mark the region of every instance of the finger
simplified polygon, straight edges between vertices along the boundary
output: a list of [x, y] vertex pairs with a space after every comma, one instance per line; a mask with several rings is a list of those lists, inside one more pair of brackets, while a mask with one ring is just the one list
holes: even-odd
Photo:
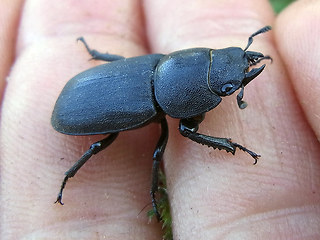
[[5, 86], [6, 77], [8, 74], [12, 63], [14, 58], [15, 46], [15, 41], [17, 32], [16, 31], [20, 15], [19, 15], [22, 4], [22, 0], [18, 0], [14, 1], [1, 1], [0, 4], [0, 50], [1, 54], [0, 63], [0, 101], [2, 101], [2, 97]]
[[[283, 220], [287, 218], [286, 209], [290, 208], [291, 219], [301, 223], [305, 219], [296, 212], [303, 212], [308, 219], [313, 216], [307, 204], [314, 205], [317, 199], [312, 192], [311, 184], [315, 179], [305, 179], [305, 170], [317, 175], [310, 165], [314, 167], [314, 160], [319, 158], [318, 144], [303, 117], [299, 108], [295, 103], [295, 97], [291, 89], [280, 59], [277, 55], [270, 37], [271, 32], [256, 37], [249, 50], [271, 55], [274, 59], [273, 64], [267, 66], [263, 73], [247, 87], [244, 98], [250, 104], [243, 112], [237, 108], [235, 96], [224, 98], [221, 104], [208, 114], [199, 131], [212, 136], [229, 137], [262, 155], [261, 160], [256, 166], [249, 166], [250, 159], [245, 153], [237, 152], [236, 156], [212, 150], [182, 138], [176, 130], [178, 122], [170, 121], [171, 131], [165, 158], [168, 188], [171, 201], [175, 237], [183, 239], [207, 239], [237, 236], [241, 235], [248, 239], [276, 237], [280, 233], [276, 231], [270, 233], [270, 229], [278, 229], [280, 223], [283, 234], [289, 234], [292, 228], [299, 227], [299, 224], [292, 226], [285, 225]], [[179, 1], [162, 2], [146, 2], [147, 34], [152, 43], [151, 47], [154, 52], [169, 52], [180, 49], [194, 47], [202, 47], [219, 48], [233, 46], [245, 47], [248, 36], [263, 26], [273, 23], [273, 13], [267, 1], [240, 1], [205, 1], [189, 4], [183, 4]], [[315, 230], [315, 223], [310, 227]], [[299, 185], [294, 184], [299, 179]], [[179, 13], [173, 9], [180, 9]], [[278, 213], [275, 209], [281, 209]]]
[[73, 179], [69, 179], [64, 194], [64, 206], [54, 205], [65, 171], [74, 164], [93, 142], [100, 140], [105, 136], [82, 137], [68, 136], [55, 132], [51, 127], [50, 120], [55, 101], [67, 80], [81, 71], [100, 63], [88, 61], [90, 57], [83, 46], [75, 41], [77, 37], [84, 36], [90, 45], [96, 49], [126, 56], [140, 55], [146, 53], [142, 25], [142, 20], [139, 2], [130, 0], [123, 2], [106, 1], [84, 2], [65, 1], [58, 3], [33, 0], [27, 1], [23, 10], [17, 51], [18, 57], [11, 74], [3, 107], [1, 138], [1, 149], [2, 219], [6, 219], [1, 225], [6, 231], [6, 238], [41, 238], [49, 236], [59, 239], [69, 239], [72, 235], [80, 239], [109, 238], [117, 239], [124, 233], [130, 232], [131, 237], [135, 239], [150, 239], [159, 238], [160, 226], [146, 223], [148, 220], [144, 213], [138, 216], [141, 209], [150, 201], [149, 192], [152, 149], [157, 142], [148, 136], [158, 133], [153, 125], [141, 131], [120, 134], [117, 140], [106, 151], [91, 158]]
[[319, 95], [320, 83], [319, 78], [320, 80], [320, 48], [319, 44], [320, 28], [319, 24], [320, 22], [320, 1], [297, 1], [282, 13], [277, 20], [276, 24], [275, 33], [276, 41], [280, 51], [279, 51], [285, 64], [286, 68], [291, 80], [295, 91], [297, 95], [297, 99], [302, 108], [309, 123], [318, 139], [320, 141], [320, 99]]
[[[152, 1], [145, 1], [147, 35], [152, 50], [162, 52], [170, 52], [174, 50], [178, 50], [191, 47], [211, 46], [217, 48], [225, 47], [231, 44], [243, 44], [243, 49], [247, 42], [243, 43], [243, 39], [247, 40], [247, 36], [249, 35], [265, 24], [269, 24], [273, 18], [273, 14], [271, 8], [266, 1], [261, 1], [257, 2], [251, 1], [244, 1], [233, 6], [234, 1], [210, 1], [193, 2], [188, 4], [182, 4], [181, 1], [173, 1], [168, 5], [168, 1], [158, 1], [155, 3]], [[232, 18], [227, 18], [231, 7], [241, 10], [233, 14]], [[256, 11], [262, 14], [260, 19], [264, 19], [265, 22], [258, 21]], [[170, 12], [169, 9], [176, 9], [179, 8], [179, 11]], [[234, 19], [240, 21], [235, 27], [234, 23]], [[237, 34], [238, 39], [234, 38]], [[221, 36], [225, 36], [223, 39]]]

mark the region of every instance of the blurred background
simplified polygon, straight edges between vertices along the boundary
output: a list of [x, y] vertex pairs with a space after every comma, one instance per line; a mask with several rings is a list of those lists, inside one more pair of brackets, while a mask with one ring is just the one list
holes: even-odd
[[275, 12], [278, 13], [281, 11], [287, 6], [291, 3], [297, 0], [270, 0], [270, 2], [272, 5]]

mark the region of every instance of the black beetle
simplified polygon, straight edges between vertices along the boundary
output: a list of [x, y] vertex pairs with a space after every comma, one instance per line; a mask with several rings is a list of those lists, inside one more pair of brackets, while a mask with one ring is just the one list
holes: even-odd
[[161, 124], [161, 135], [153, 155], [152, 182], [150, 193], [155, 214], [159, 218], [155, 196], [158, 186], [158, 175], [159, 167], [168, 139], [168, 128], [165, 115], [180, 119], [179, 130], [182, 135], [198, 143], [230, 152], [234, 155], [237, 147], [253, 157], [256, 163], [259, 155], [236, 143], [227, 138], [218, 138], [197, 133], [200, 124], [203, 120], [206, 112], [216, 107], [221, 101], [221, 97], [230, 95], [240, 88], [242, 89], [237, 96], [237, 102], [240, 109], [246, 108], [246, 104], [242, 99], [245, 86], [262, 72], [266, 65], [248, 70], [263, 59], [273, 59], [258, 52], [247, 51], [248, 47], [252, 44], [254, 36], [271, 30], [269, 25], [250, 35], [247, 46], [243, 49], [236, 47], [215, 50], [207, 48], [195, 48], [177, 51], [167, 55], [156, 54], [127, 58], [118, 55], [104, 54], [90, 49], [83, 38], [77, 39], [83, 42], [90, 55], [95, 59], [111, 62], [92, 68], [77, 75], [67, 83], [56, 102], [51, 119], [52, 126], [59, 132], [71, 135], [82, 135], [111, 134], [105, 138], [91, 145], [89, 149], [65, 174], [56, 202], [62, 204], [62, 193], [68, 179], [74, 176], [77, 172], [90, 157], [109, 146], [116, 138], [119, 132], [142, 127], [152, 122], [157, 122]]

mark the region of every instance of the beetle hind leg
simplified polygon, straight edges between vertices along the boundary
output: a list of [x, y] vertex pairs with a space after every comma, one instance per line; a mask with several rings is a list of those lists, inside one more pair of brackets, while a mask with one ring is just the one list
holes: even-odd
[[155, 196], [155, 194], [158, 190], [158, 180], [160, 164], [162, 159], [163, 155], [168, 139], [168, 126], [167, 122], [165, 118], [164, 117], [161, 121], [161, 135], [156, 146], [153, 156], [152, 176], [152, 180], [150, 193], [151, 197], [153, 210], [158, 220], [162, 219], [158, 210], [157, 203]]
[[92, 57], [92, 59], [97, 60], [101, 60], [109, 62], [124, 59], [124, 57], [123, 56], [106, 53], [102, 53], [97, 51], [98, 50], [91, 49], [86, 42], [83, 37], [80, 37], [76, 40], [82, 42], [86, 48], [88, 52]]
[[233, 154], [235, 154], [236, 148], [238, 148], [243, 151], [247, 153], [253, 158], [254, 158], [254, 164], [256, 164], [260, 155], [259, 155], [237, 143], [231, 141], [230, 139], [226, 138], [221, 138], [209, 136], [197, 133], [198, 128], [199, 124], [202, 119], [200, 119], [200, 121], [196, 118], [192, 118], [190, 119], [182, 119], [180, 120], [179, 129], [180, 133], [185, 137], [187, 137], [193, 141], [203, 145], [207, 145], [208, 147], [212, 147], [215, 149], [224, 150]]
[[107, 137], [99, 141], [94, 143], [90, 146], [89, 150], [85, 152], [79, 160], [65, 173], [65, 177], [61, 185], [61, 187], [57, 198], [55, 202], [55, 203], [59, 202], [62, 206], [63, 205], [62, 198], [63, 191], [67, 182], [69, 178], [73, 177], [82, 166], [89, 160], [91, 156], [98, 153], [103, 150], [107, 147], [115, 140], [118, 135], [118, 133], [112, 133]]

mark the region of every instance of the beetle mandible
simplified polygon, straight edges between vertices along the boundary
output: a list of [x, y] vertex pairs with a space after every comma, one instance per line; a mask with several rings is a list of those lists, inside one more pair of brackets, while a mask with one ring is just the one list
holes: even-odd
[[129, 58], [121, 56], [98, 52], [89, 48], [83, 37], [77, 39], [83, 42], [92, 59], [108, 61], [109, 63], [94, 67], [77, 75], [67, 82], [56, 102], [51, 119], [52, 126], [56, 131], [70, 135], [83, 135], [110, 134], [105, 138], [93, 144], [65, 174], [56, 202], [62, 204], [62, 193], [68, 179], [73, 177], [76, 173], [91, 156], [98, 153], [110, 145], [116, 138], [119, 132], [139, 128], [153, 122], [158, 122], [161, 126], [161, 134], [153, 155], [152, 180], [150, 193], [154, 212], [160, 219], [155, 194], [158, 189], [158, 175], [160, 163], [168, 140], [168, 127], [165, 115], [180, 119], [179, 130], [181, 134], [195, 142], [235, 154], [236, 148], [247, 152], [256, 162], [260, 155], [226, 138], [218, 138], [197, 133], [200, 123], [204, 120], [205, 113], [216, 107], [221, 101], [221, 97], [230, 95], [240, 88], [237, 100], [239, 108], [244, 109], [247, 104], [242, 100], [245, 86], [261, 73], [265, 69], [265, 64], [258, 68], [250, 68], [266, 58], [272, 60], [270, 56], [264, 56], [261, 52], [246, 51], [252, 43], [254, 36], [269, 31], [271, 27], [267, 26], [250, 35], [246, 48], [232, 47], [217, 50], [206, 48], [193, 48], [174, 52], [167, 55], [159, 54], [153, 54]]

